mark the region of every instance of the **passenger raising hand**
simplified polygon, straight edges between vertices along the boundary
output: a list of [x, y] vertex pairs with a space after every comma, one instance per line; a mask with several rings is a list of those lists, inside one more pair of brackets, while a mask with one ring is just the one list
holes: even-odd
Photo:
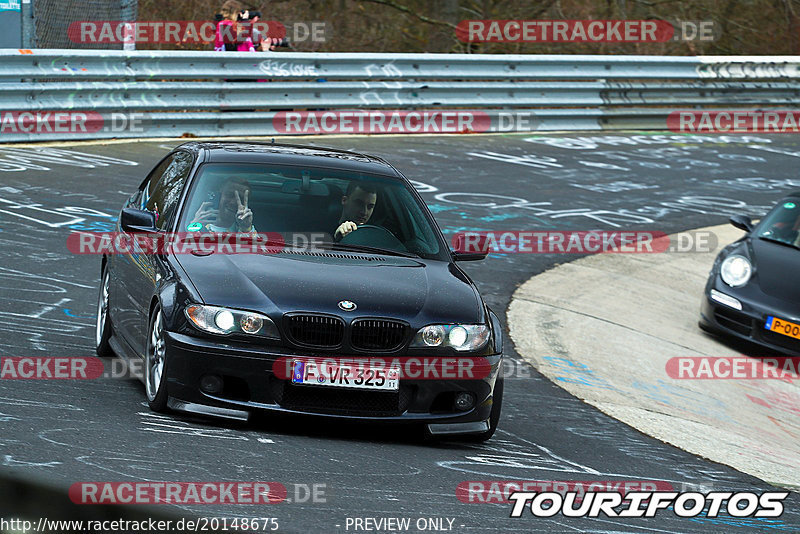
[[242, 232], [248, 232], [252, 230], [253, 215], [252, 210], [248, 208], [249, 196], [249, 190], [245, 190], [243, 200], [238, 190], [236, 193], [237, 208], [236, 219], [237, 229]]

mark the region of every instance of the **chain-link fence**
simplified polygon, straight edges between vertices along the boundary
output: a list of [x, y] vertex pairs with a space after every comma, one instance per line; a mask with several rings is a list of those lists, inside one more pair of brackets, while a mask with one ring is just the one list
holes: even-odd
[[86, 49], [122, 49], [124, 45], [120, 43], [101, 43], [83, 42], [79, 40], [70, 38], [70, 25], [82, 21], [137, 21], [138, 0], [32, 0], [32, 30], [30, 38], [31, 42], [25, 44], [32, 48], [65, 49], [79, 48]]

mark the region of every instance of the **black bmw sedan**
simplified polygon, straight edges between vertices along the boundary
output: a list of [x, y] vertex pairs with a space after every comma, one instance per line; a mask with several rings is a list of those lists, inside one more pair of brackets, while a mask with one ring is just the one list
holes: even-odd
[[[155, 166], [121, 209], [116, 233], [133, 244], [103, 253], [96, 330], [97, 353], [102, 356], [117, 355], [142, 366], [147, 399], [153, 411], [177, 410], [244, 419], [255, 411], [313, 414], [322, 417], [388, 421], [420, 425], [431, 435], [458, 435], [482, 441], [491, 437], [497, 427], [503, 398], [501, 325], [458, 262], [486, 256], [452, 252], [419, 194], [402, 174], [382, 159], [346, 151], [289, 145], [225, 142], [190, 142], [177, 147]], [[215, 237], [214, 246], [196, 246], [200, 235]], [[172, 245], [149, 248], [141, 245], [148, 239]], [[218, 241], [231, 234], [242, 248]]]
[[747, 216], [738, 215], [731, 217], [731, 223], [748, 233], [740, 239], [724, 248], [716, 258], [705, 289], [699, 325], [707, 331], [724, 333], [751, 341], [787, 355], [800, 356], [800, 284], [797, 279], [800, 268], [800, 190], [784, 198], [755, 226]]

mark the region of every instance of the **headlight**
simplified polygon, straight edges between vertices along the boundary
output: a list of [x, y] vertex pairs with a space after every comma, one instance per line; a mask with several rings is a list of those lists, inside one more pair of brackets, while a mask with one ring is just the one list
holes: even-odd
[[219, 307], [196, 304], [185, 307], [185, 314], [192, 324], [203, 331], [215, 334], [223, 334], [242, 333], [250, 335], [256, 335], [276, 339], [280, 338], [276, 325], [269, 317], [257, 313]]
[[721, 277], [725, 283], [732, 287], [739, 287], [745, 285], [749, 280], [752, 274], [752, 267], [751, 263], [746, 257], [739, 255], [731, 255], [724, 260], [720, 267], [720, 273]]
[[490, 331], [487, 325], [466, 325], [452, 324], [450, 325], [431, 325], [424, 327], [417, 332], [410, 346], [423, 348], [432, 347], [450, 347], [458, 351], [472, 351], [480, 349], [488, 342]]

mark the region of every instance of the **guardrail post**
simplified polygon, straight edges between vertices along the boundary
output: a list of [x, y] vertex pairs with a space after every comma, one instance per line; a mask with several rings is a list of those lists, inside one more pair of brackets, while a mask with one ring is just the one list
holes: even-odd
[[22, 40], [22, 48], [27, 49], [36, 48], [36, 41], [33, 8], [33, 2], [36, 0], [22, 0], [21, 6]]
[[[137, 19], [138, 0], [120, 0], [120, 11], [121, 15], [120, 20], [125, 21], [129, 21], [135, 23]], [[130, 50], [135, 50], [136, 46], [135, 41], [123, 43], [123, 49], [127, 51]]]

